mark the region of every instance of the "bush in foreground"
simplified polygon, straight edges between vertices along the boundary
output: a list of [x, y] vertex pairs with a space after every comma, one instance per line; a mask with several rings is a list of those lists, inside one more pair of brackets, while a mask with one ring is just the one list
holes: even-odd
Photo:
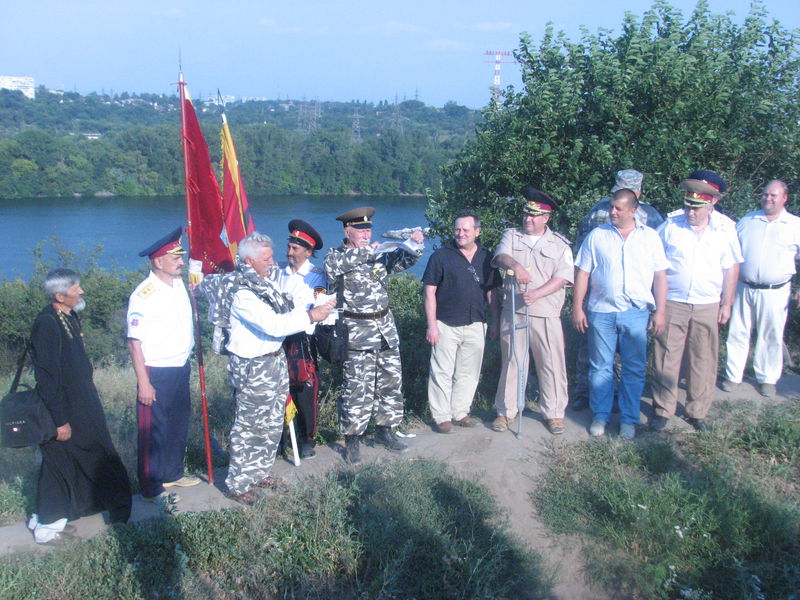
[[539, 570], [539, 560], [511, 538], [489, 493], [479, 485], [454, 478], [441, 464], [429, 462], [394, 462], [354, 471], [335, 472], [282, 495], [272, 496], [249, 509], [189, 514], [119, 526], [98, 537], [52, 553], [6, 557], [0, 560], [0, 597], [5, 599], [94, 598], [136, 599], [141, 598], [412, 598], [441, 599], [543, 598], [548, 590]]

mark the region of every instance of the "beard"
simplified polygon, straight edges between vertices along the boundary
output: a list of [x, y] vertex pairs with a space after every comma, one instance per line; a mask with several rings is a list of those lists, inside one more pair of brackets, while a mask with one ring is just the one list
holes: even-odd
[[76, 312], [80, 312], [84, 310], [86, 306], [86, 302], [82, 297], [78, 302], [72, 309]]

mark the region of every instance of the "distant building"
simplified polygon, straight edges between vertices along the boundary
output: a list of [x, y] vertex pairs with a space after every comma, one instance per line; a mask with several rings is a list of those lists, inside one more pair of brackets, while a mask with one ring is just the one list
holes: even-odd
[[81, 135], [85, 138], [90, 140], [94, 140], [99, 139], [102, 137], [102, 133], [89, 132], [91, 133], [82, 133]]
[[19, 76], [4, 76], [0, 75], [0, 89], [17, 90], [22, 92], [27, 97], [31, 99], [35, 99], [35, 81], [33, 77]]
[[204, 101], [203, 104], [209, 106], [223, 106], [232, 103], [236, 100], [235, 96], [231, 95], [223, 95], [214, 97]]

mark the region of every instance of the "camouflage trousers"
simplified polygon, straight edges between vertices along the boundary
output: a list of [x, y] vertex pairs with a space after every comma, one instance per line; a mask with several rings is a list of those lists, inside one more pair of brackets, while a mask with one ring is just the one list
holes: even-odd
[[226, 484], [231, 492], [237, 494], [245, 493], [254, 485], [267, 477], [274, 462], [283, 429], [285, 406], [289, 385], [287, 366], [285, 356], [282, 351], [278, 356], [265, 356], [247, 359], [232, 354], [228, 367], [228, 382], [235, 389], [236, 415], [230, 435], [230, 460]]
[[365, 431], [374, 412], [376, 425], [394, 427], [401, 423], [403, 416], [402, 378], [399, 348], [386, 348], [379, 350], [350, 350], [344, 365], [344, 379], [342, 396], [339, 403], [340, 427], [344, 435], [362, 435]]

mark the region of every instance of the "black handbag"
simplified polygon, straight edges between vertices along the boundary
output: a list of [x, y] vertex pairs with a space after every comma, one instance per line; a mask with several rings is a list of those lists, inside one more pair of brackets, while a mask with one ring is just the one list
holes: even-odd
[[[318, 324], [315, 331], [317, 349], [320, 355], [323, 359], [332, 364], [342, 364], [347, 358], [348, 353], [349, 337], [348, 330], [341, 314], [333, 325], [324, 325]], [[337, 286], [337, 308], [343, 309], [344, 301], [343, 284], [344, 286], [343, 276], [339, 275]]]
[[49, 411], [44, 404], [37, 390], [24, 385], [26, 389], [17, 391], [28, 349], [27, 344], [19, 362], [17, 371], [8, 394], [0, 402], [0, 440], [3, 447], [18, 448], [39, 445], [56, 437], [56, 427]]

